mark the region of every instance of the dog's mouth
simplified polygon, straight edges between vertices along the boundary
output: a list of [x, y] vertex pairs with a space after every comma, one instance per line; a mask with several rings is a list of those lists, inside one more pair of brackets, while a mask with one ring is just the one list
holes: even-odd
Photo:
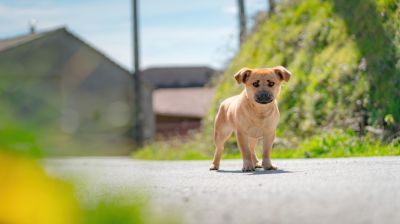
[[265, 101], [256, 100], [257, 103], [262, 104], [267, 104], [272, 102], [273, 100], [274, 99], [269, 99], [271, 100]]
[[262, 91], [255, 95], [255, 97], [254, 97], [256, 102], [260, 104], [266, 104], [271, 103], [274, 99], [273, 95], [270, 93], [266, 91]]

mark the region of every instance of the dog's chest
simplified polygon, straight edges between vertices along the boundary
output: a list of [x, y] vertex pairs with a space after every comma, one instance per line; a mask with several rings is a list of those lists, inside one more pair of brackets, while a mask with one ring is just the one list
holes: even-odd
[[253, 138], [259, 138], [263, 137], [264, 130], [258, 127], [249, 127], [249, 129], [247, 131], [248, 136], [252, 137]]
[[246, 131], [249, 136], [254, 138], [258, 138], [263, 137], [264, 133], [270, 130], [272, 130], [276, 128], [276, 125], [273, 119], [269, 118], [271, 117], [259, 118], [253, 117], [247, 124]]
[[270, 132], [275, 130], [279, 120], [279, 111], [276, 104], [271, 104], [270, 107], [261, 109], [256, 109], [249, 107], [242, 107], [238, 112], [236, 118], [236, 125], [250, 137], [255, 138], [259, 138], [263, 137], [265, 133]]

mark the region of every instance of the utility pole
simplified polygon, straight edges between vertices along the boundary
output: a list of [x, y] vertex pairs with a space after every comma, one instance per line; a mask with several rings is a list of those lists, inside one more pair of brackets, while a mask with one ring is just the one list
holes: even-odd
[[239, 22], [239, 46], [241, 46], [245, 39], [246, 35], [246, 22], [245, 7], [244, 0], [238, 0]]
[[134, 98], [133, 96], [134, 104], [134, 122], [133, 135], [135, 139], [136, 147], [142, 146], [143, 142], [143, 121], [142, 102], [141, 79], [140, 71], [139, 44], [139, 24], [138, 20], [139, 16], [138, 4], [138, 0], [132, 0], [132, 44], [133, 48], [132, 57], [133, 69], [132, 74], [134, 85]]
[[268, 15], [272, 15], [270, 14], [274, 13], [275, 9], [275, 0], [268, 0], [269, 7], [268, 11]]

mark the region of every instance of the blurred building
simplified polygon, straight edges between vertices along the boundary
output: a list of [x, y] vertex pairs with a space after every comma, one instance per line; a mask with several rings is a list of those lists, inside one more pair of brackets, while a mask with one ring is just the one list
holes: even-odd
[[198, 130], [201, 126], [202, 119], [204, 118], [208, 111], [212, 102], [214, 95], [214, 88], [199, 87], [197, 88], [168, 88], [155, 90], [153, 94], [153, 109], [156, 116], [156, 134], [166, 137], [164, 136], [188, 135], [192, 131]]
[[[52, 31], [36, 33], [0, 40], [0, 97], [2, 101], [6, 101], [15, 108], [15, 115], [41, 127], [59, 127], [64, 133], [80, 135], [102, 135], [103, 140], [131, 136], [135, 103], [132, 98], [133, 94], [133, 85], [130, 72], [119, 65], [65, 28], [61, 28]], [[152, 86], [143, 83], [143, 107], [146, 115], [144, 135], [148, 138], [154, 136], [154, 118], [152, 110]]]
[[201, 123], [208, 111], [214, 96], [214, 90], [206, 86], [217, 73], [216, 71], [208, 67], [201, 66], [197, 67], [161, 67], [145, 69], [142, 73], [142, 78], [149, 83], [154, 86], [153, 97], [153, 110], [155, 114], [156, 126], [156, 134], [163, 137], [180, 136], [188, 135], [192, 131], [196, 131], [201, 127]]
[[157, 67], [149, 68], [141, 72], [142, 78], [149, 83], [156, 89], [163, 88], [176, 88], [199, 87], [203, 87], [216, 75], [216, 71], [211, 68], [203, 66], [194, 66], [190, 67]]

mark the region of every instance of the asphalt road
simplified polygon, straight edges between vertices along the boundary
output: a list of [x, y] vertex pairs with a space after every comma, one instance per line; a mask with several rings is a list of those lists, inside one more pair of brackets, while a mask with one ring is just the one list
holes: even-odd
[[127, 190], [136, 190], [148, 194], [155, 209], [166, 211], [178, 211], [186, 223], [305, 223], [400, 223], [400, 157], [381, 157], [337, 159], [273, 160], [280, 169], [276, 171], [264, 171], [260, 169], [254, 172], [241, 173], [241, 160], [222, 160], [220, 171], [208, 171], [210, 161], [140, 161], [127, 158], [90, 158], [51, 159], [44, 161], [46, 169], [50, 175], [66, 179], [79, 179], [78, 194], [83, 200], [93, 200], [105, 191], [116, 192]]

